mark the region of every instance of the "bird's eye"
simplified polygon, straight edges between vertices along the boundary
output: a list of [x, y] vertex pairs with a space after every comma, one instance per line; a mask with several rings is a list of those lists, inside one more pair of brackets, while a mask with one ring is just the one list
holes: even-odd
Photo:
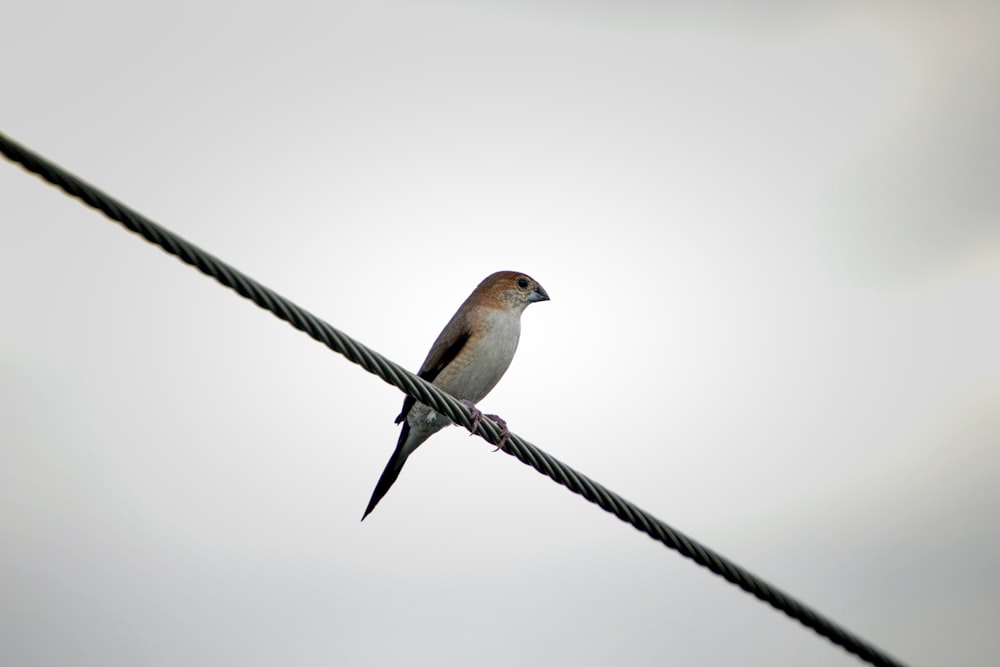
[[517, 284], [520, 288], [525, 289], [529, 286], [529, 282], [526, 278], [522, 277], [521, 277], [517, 279]]

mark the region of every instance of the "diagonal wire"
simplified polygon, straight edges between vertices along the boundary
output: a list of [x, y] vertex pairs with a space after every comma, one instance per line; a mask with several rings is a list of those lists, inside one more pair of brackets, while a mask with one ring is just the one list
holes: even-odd
[[[454, 398], [352, 338], [207, 252], [141, 215], [103, 192], [0, 133], [0, 151], [9, 159], [46, 180], [187, 263], [372, 373], [467, 428], [472, 429], [471, 412]], [[504, 451], [668, 547], [708, 569], [865, 661], [881, 667], [902, 667], [902, 663], [824, 616], [710, 549], [700, 544], [514, 434], [510, 435]], [[500, 430], [489, 420], [480, 420], [476, 433], [495, 445], [501, 438]]]

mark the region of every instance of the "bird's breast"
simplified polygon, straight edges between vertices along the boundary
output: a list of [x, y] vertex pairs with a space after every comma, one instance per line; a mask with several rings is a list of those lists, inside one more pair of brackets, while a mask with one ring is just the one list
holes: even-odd
[[487, 395], [507, 370], [517, 348], [520, 332], [520, 320], [517, 315], [504, 311], [488, 311], [479, 317], [472, 335], [457, 357], [439, 374], [433, 383], [458, 398], [477, 402]]

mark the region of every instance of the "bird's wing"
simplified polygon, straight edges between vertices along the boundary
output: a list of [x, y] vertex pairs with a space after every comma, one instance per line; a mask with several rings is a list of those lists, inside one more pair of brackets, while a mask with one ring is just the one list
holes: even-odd
[[[464, 309], [460, 309], [441, 333], [428, 354], [417, 375], [428, 382], [433, 382], [440, 372], [445, 368], [458, 356], [472, 335], [471, 325]], [[397, 424], [403, 421], [417, 400], [407, 394], [400, 413], [395, 420]]]

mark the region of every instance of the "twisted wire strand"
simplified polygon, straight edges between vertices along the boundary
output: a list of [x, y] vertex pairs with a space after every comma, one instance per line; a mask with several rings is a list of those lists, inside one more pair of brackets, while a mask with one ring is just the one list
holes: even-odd
[[[454, 398], [212, 255], [134, 211], [105, 193], [17, 143], [0, 133], [0, 150], [7, 158], [80, 200], [209, 276], [375, 375], [472, 431], [472, 413]], [[881, 667], [903, 667], [902, 663], [780, 590], [629, 502], [511, 432], [503, 451], [511, 455], [659, 542], [708, 569], [865, 661]], [[500, 429], [490, 420], [482, 419], [475, 432], [490, 443], [497, 444], [501, 437]]]

